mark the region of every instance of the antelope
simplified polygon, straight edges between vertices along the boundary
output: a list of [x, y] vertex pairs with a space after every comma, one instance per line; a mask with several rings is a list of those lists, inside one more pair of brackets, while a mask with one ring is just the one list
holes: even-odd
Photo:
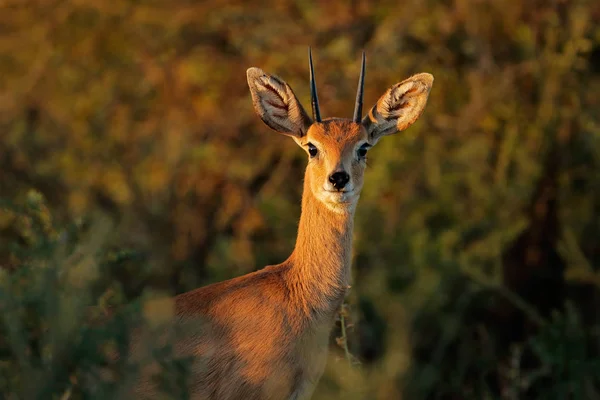
[[[176, 326], [183, 335], [176, 340], [176, 352], [194, 357], [188, 389], [193, 399], [246, 400], [310, 399], [324, 370], [328, 351], [328, 339], [334, 324], [336, 314], [343, 301], [351, 280], [351, 259], [353, 219], [363, 184], [367, 151], [383, 137], [406, 129], [415, 122], [424, 110], [433, 81], [432, 74], [420, 73], [390, 87], [362, 119], [362, 109], [365, 73], [365, 55], [363, 51], [361, 68], [353, 119], [321, 118], [311, 52], [309, 48], [309, 61], [312, 113], [311, 119], [286, 81], [254, 67], [247, 70], [247, 79], [255, 111], [265, 124], [277, 132], [291, 137], [309, 156], [304, 178], [300, 218], [295, 246], [289, 258], [277, 265], [271, 265], [252, 273], [184, 293], [175, 297]], [[138, 394], [152, 393], [152, 385], [148, 379], [138, 387]]]

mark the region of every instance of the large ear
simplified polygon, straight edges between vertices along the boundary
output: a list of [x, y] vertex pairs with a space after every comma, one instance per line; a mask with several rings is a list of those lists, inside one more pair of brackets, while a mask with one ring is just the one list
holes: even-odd
[[374, 144], [383, 136], [393, 134], [406, 129], [416, 121], [424, 110], [434, 79], [432, 75], [427, 73], [420, 73], [392, 86], [385, 93], [378, 101], [364, 118], [362, 122], [368, 133], [370, 141]]
[[273, 129], [281, 133], [298, 138], [305, 136], [308, 129], [313, 122], [300, 103], [289, 85], [284, 81], [277, 77], [269, 75], [260, 69], [255, 67], [247, 69], [247, 79], [251, 94], [255, 110], [264, 123]]

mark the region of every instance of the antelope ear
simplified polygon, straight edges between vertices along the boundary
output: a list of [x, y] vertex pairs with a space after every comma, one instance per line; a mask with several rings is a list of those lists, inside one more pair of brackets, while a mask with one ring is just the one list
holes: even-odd
[[427, 73], [420, 73], [392, 86], [384, 94], [371, 109], [361, 122], [366, 129], [369, 136], [369, 140], [375, 143], [382, 137], [386, 135], [390, 135], [406, 129], [416, 121], [424, 110], [434, 79], [432, 75]]
[[304, 109], [298, 100], [290, 86], [280, 78], [266, 74], [265, 72], [258, 68], [252, 68], [247, 69], [247, 79], [251, 94], [255, 110], [258, 115], [266, 125], [278, 132], [298, 138], [305, 136], [308, 129], [313, 122]]

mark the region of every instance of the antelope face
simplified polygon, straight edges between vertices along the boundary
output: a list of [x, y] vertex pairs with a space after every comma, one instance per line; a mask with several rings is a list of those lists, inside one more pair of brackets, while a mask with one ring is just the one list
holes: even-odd
[[350, 120], [338, 119], [330, 119], [310, 125], [305, 137], [296, 141], [307, 152], [309, 160], [307, 167], [306, 178], [314, 196], [331, 208], [340, 209], [346, 206], [351, 206], [356, 203], [363, 185], [363, 178], [366, 165], [366, 159], [367, 151], [370, 146], [367, 133], [363, 125]]
[[289, 85], [278, 77], [269, 75], [257, 68], [247, 69], [247, 77], [255, 109], [260, 118], [271, 128], [283, 134], [290, 136], [307, 152], [309, 159], [305, 178], [314, 197], [325, 204], [330, 209], [340, 213], [354, 208], [363, 185], [363, 178], [366, 165], [366, 154], [368, 149], [373, 146], [384, 136], [394, 134], [407, 128], [415, 122], [424, 110], [433, 82], [433, 76], [427, 73], [420, 73], [390, 87], [379, 99], [366, 116], [362, 119], [362, 99], [365, 71], [365, 57], [363, 52], [362, 64], [353, 119], [340, 119], [336, 118], [321, 120], [311, 55], [309, 51], [313, 119], [309, 117]]

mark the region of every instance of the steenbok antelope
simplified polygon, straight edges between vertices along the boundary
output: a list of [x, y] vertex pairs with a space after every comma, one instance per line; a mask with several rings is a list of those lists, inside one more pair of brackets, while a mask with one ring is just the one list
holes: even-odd
[[[364, 52], [353, 119], [321, 119], [311, 55], [309, 50], [309, 59], [313, 118], [309, 117], [289, 85], [280, 78], [267, 74], [258, 68], [247, 69], [247, 79], [255, 110], [264, 123], [277, 132], [290, 136], [308, 155], [308, 164], [305, 172], [301, 214], [295, 248], [287, 260], [240, 277], [187, 292], [175, 297], [176, 329], [183, 334], [175, 341], [178, 354], [195, 356], [188, 388], [192, 398], [227, 400], [306, 399], [310, 398], [324, 370], [328, 349], [328, 339], [337, 311], [342, 303], [351, 279], [351, 257], [353, 218], [363, 183], [367, 151], [383, 137], [404, 130], [414, 123], [424, 110], [434, 77], [427, 73], [420, 73], [390, 87], [362, 119], [362, 104], [365, 70]], [[138, 394], [153, 393], [155, 389], [148, 379], [138, 387]]]

